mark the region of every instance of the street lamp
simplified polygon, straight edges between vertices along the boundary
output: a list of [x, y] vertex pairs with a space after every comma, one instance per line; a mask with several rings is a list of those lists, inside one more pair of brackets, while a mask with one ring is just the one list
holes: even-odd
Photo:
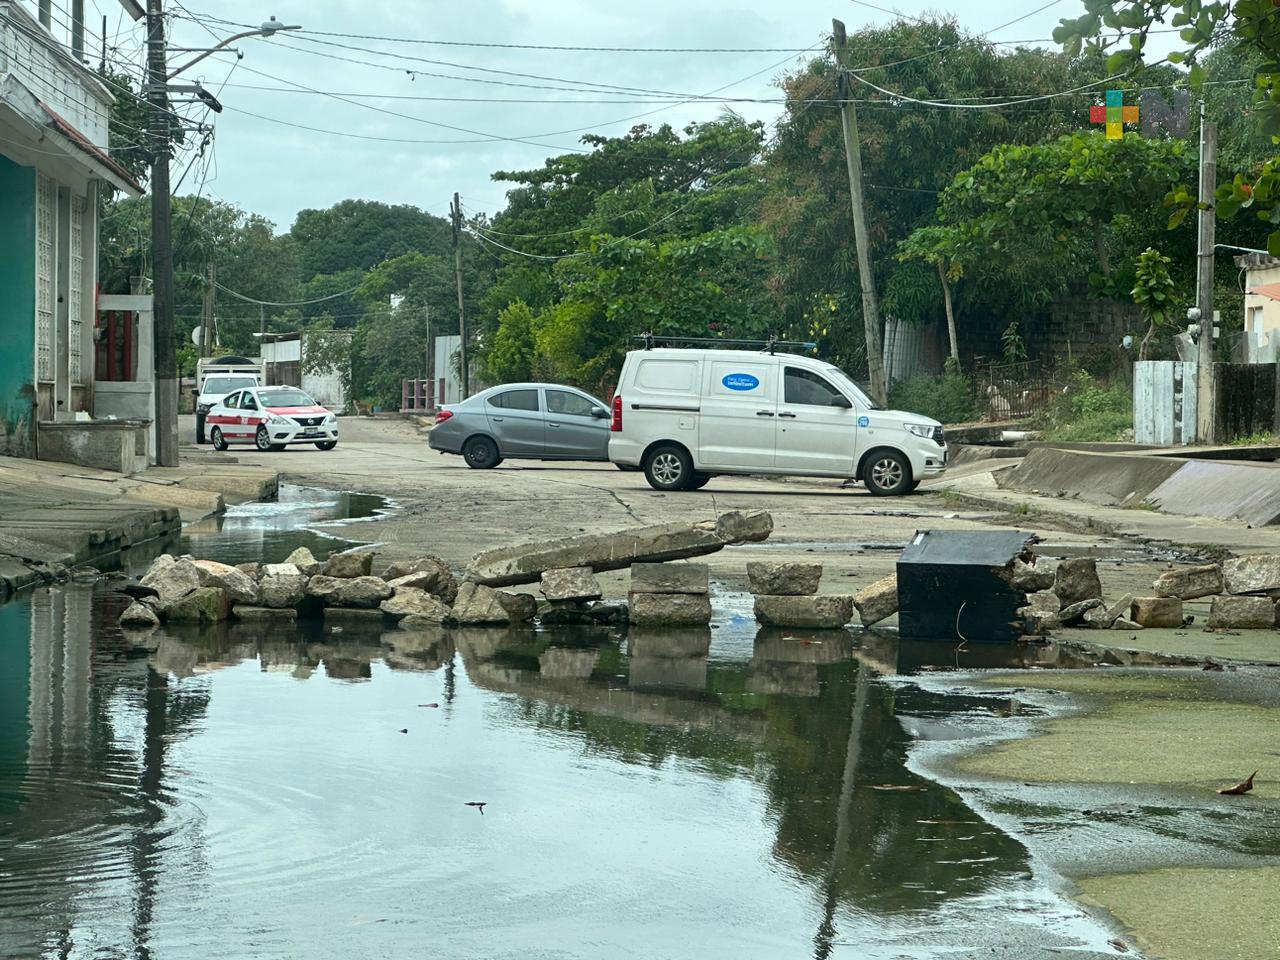
[[[168, 101], [168, 81], [217, 51], [242, 38], [253, 36], [270, 37], [279, 32], [302, 29], [297, 25], [286, 25], [272, 17], [260, 27], [231, 36], [170, 72], [165, 57], [164, 20], [161, 0], [146, 0], [148, 43], [148, 76], [146, 92], [151, 109], [149, 121], [153, 154], [151, 178], [152, 263], [155, 277], [153, 311], [155, 381], [156, 460], [160, 467], [178, 467], [177, 390], [178, 384], [169, 167], [170, 112]], [[193, 92], [212, 109], [219, 109], [216, 99], [202, 94], [197, 84]], [[127, 10], [138, 6], [135, 0], [121, 0]]]
[[172, 79], [187, 69], [214, 53], [241, 39], [255, 36], [270, 37], [281, 31], [291, 31], [303, 29], [300, 25], [285, 25], [272, 16], [258, 28], [242, 32], [227, 38], [182, 66], [175, 69], [168, 74], [167, 79]]

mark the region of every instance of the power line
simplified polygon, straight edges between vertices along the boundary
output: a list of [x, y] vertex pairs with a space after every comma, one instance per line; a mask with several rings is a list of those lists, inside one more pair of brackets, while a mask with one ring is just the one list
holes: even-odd
[[303, 301], [277, 302], [262, 300], [245, 295], [231, 289], [215, 280], [214, 285], [220, 290], [243, 301], [261, 306], [289, 307], [294, 306], [305, 306], [337, 299], [352, 294], [362, 285], [360, 283], [344, 291], [326, 296]]

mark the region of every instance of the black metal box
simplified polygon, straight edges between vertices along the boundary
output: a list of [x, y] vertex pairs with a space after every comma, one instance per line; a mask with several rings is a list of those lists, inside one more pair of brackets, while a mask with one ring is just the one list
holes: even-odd
[[917, 532], [898, 559], [897, 574], [899, 605], [899, 635], [909, 639], [963, 641], [982, 643], [1014, 643], [1023, 635], [1022, 620], [1017, 611], [1027, 603], [1025, 594], [1013, 588], [1008, 579], [1016, 558], [1029, 559], [1035, 535], [1019, 531], [956, 531], [928, 530]]

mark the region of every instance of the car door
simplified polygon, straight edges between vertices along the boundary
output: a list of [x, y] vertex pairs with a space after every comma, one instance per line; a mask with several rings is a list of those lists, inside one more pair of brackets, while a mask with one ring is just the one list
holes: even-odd
[[241, 435], [248, 439], [252, 439], [256, 436], [257, 426], [265, 420], [265, 416], [259, 409], [259, 405], [253, 392], [246, 390], [241, 395], [240, 406], [241, 414], [239, 418]]
[[708, 469], [720, 467], [770, 469], [774, 466], [777, 394], [777, 363], [766, 357], [748, 360], [731, 358], [719, 359], [711, 356], [705, 366], [699, 427], [697, 466]]
[[782, 396], [777, 409], [777, 439], [776, 466], [780, 471], [849, 477], [853, 475], [859, 413], [852, 401], [827, 378], [816, 372], [805, 368], [784, 364], [782, 371]]
[[610, 418], [607, 410], [603, 405], [584, 394], [569, 389], [548, 387], [544, 389], [545, 425], [545, 456], [570, 459], [606, 460], [610, 431]]
[[212, 407], [206, 417], [206, 424], [210, 431], [215, 426], [219, 428], [224, 438], [229, 441], [237, 439], [239, 435], [239, 413], [240, 391], [225, 396]]
[[488, 396], [485, 401], [485, 414], [503, 457], [541, 458], [545, 448], [545, 427], [540, 400], [540, 390], [535, 387], [522, 387], [505, 390], [500, 390]]

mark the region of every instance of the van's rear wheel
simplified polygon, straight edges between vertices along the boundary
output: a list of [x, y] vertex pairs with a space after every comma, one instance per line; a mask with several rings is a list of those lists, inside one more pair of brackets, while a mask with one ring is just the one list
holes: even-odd
[[644, 470], [647, 481], [656, 490], [667, 492], [687, 489], [694, 477], [693, 467], [690, 456], [680, 447], [673, 445], [662, 445], [653, 449], [645, 459]]
[[874, 453], [865, 465], [863, 471], [863, 482], [869, 492], [874, 495], [883, 496], [893, 496], [909, 493], [913, 487], [913, 479], [910, 464], [902, 454], [891, 450], [882, 450]]

